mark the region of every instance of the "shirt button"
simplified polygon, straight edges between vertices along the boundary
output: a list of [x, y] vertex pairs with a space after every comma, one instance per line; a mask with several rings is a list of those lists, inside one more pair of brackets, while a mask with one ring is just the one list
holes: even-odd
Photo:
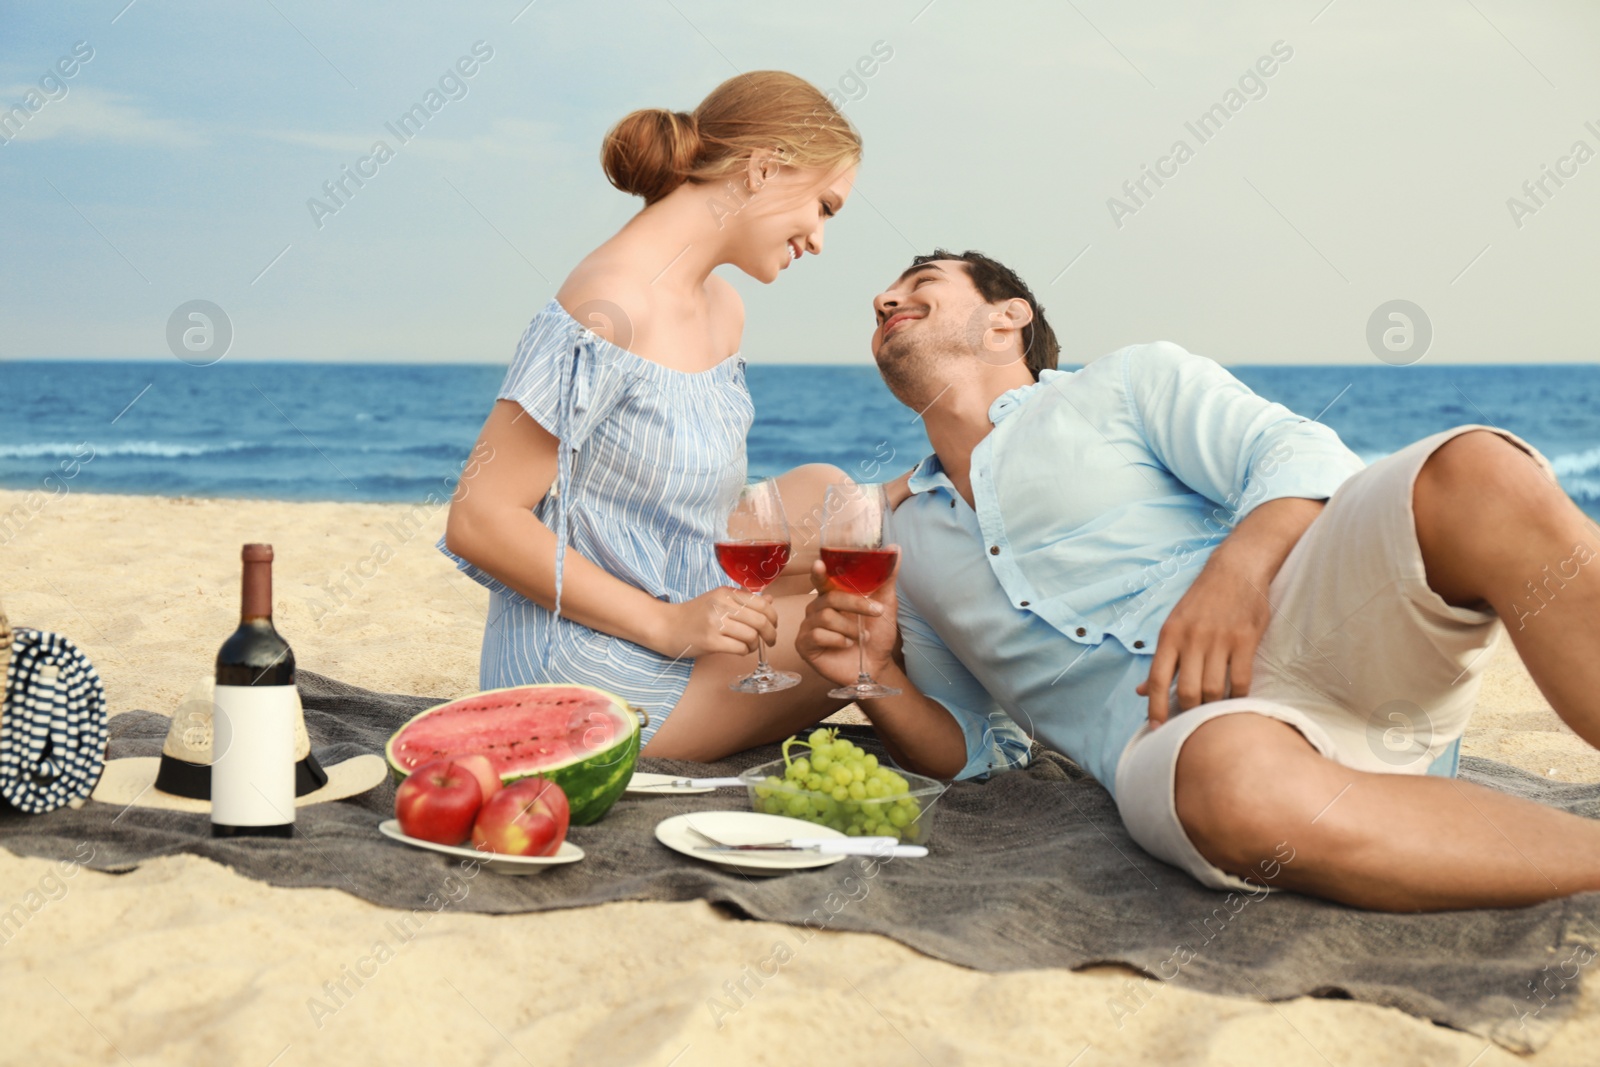
[[1019, 607], [1025, 608], [1029, 606], [1030, 602], [1025, 600], [1019, 603]]
[[952, 509], [956, 507], [956, 502], [953, 498], [950, 502], [950, 505]]
[[1087, 632], [1086, 628], [1080, 626], [1075, 630], [1075, 634], [1080, 637], [1086, 636]]
[[1000, 551], [999, 546], [991, 546], [990, 551], [991, 555], [998, 555]]
[[1141, 649], [1145, 647], [1145, 643], [1141, 640], [1135, 640], [1133, 643], [1133, 648], [1137, 649]]

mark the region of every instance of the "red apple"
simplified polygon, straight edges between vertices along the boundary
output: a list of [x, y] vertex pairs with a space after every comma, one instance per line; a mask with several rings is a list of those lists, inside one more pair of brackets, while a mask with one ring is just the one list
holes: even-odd
[[529, 856], [554, 856], [566, 837], [570, 814], [568, 801], [560, 786], [546, 779], [528, 778], [504, 787], [479, 812], [472, 830], [474, 848], [505, 854]]
[[480, 753], [462, 756], [451, 757], [458, 767], [470, 771], [477, 779], [481, 789], [483, 802], [487, 803], [502, 787], [502, 781], [488, 756]]
[[433, 761], [418, 767], [399, 786], [396, 792], [395, 813], [402, 832], [408, 836], [445, 845], [460, 845], [472, 832], [474, 820], [482, 805], [482, 790], [473, 771], [456, 760], [447, 758]]

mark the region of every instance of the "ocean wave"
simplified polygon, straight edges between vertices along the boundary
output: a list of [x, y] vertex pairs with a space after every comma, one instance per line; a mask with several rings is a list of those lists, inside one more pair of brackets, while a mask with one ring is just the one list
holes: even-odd
[[153, 441], [135, 442], [108, 444], [96, 444], [92, 442], [66, 443], [0, 444], [0, 458], [87, 457], [86, 447], [92, 450], [92, 456], [125, 455], [174, 458], [233, 452], [257, 447], [254, 443], [238, 441], [215, 445], [187, 444]]
[[1565, 478], [1589, 473], [1600, 469], [1600, 447], [1576, 453], [1563, 453], [1549, 458], [1558, 476]]
[[[1565, 484], [1584, 475], [1600, 472], [1600, 446], [1577, 452], [1546, 454], [1556, 474]], [[1365, 464], [1370, 465], [1391, 453], [1362, 451], [1358, 453], [1359, 457]], [[1597, 484], [1590, 480], [1586, 480], [1580, 483], [1570, 483], [1590, 486]]]
[[1570, 478], [1562, 480], [1562, 487], [1575, 501], [1582, 502], [1600, 503], [1600, 480], [1592, 479], [1575, 479]]

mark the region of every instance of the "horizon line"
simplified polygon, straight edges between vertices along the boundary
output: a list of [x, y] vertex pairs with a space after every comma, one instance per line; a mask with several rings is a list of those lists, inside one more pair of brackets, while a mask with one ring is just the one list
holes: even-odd
[[[1217, 362], [1224, 367], [1327, 369], [1344, 369], [1393, 366], [1397, 369], [1431, 366], [1443, 368], [1566, 367], [1600, 367], [1600, 354], [1592, 359], [1530, 362], [1446, 361], [1430, 361], [1425, 358], [1412, 364], [1392, 365], [1375, 360], [1311, 363], [1287, 362]], [[511, 362], [482, 361], [305, 359], [284, 358], [234, 360], [234, 364], [348, 367], [462, 367], [507, 368]], [[14, 357], [0, 356], [0, 364], [87, 364], [148, 365], [172, 363], [186, 365], [172, 357], [106, 357], [102, 356]], [[747, 367], [804, 367], [877, 369], [872, 362], [773, 361], [747, 361]], [[1063, 363], [1061, 367], [1082, 368], [1086, 363]], [[193, 369], [204, 370], [223, 365], [224, 361]]]

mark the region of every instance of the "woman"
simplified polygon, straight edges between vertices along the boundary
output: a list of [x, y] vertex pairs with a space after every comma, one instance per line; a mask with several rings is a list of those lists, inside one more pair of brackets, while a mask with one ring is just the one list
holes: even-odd
[[[716, 562], [713, 545], [746, 474], [745, 440], [753, 414], [740, 351], [744, 307], [732, 285], [710, 272], [726, 263], [767, 284], [804, 254], [821, 254], [825, 222], [847, 201], [861, 155], [860, 136], [819, 90], [794, 75], [769, 71], [741, 75], [719, 85], [692, 113], [642, 109], [623, 118], [605, 138], [601, 162], [613, 186], [644, 198], [643, 210], [577, 266], [525, 331], [473, 455], [486, 457], [458, 486], [440, 547], [492, 592], [479, 672], [483, 689], [541, 682], [588, 683], [617, 693], [651, 713], [644, 752], [652, 756], [709, 760], [796, 732], [836, 709], [826, 682], [798, 658], [793, 643], [817, 552], [815, 523], [826, 484], [846, 477], [833, 466], [803, 466], [778, 479], [794, 537], [793, 558], [768, 595], [753, 596], [733, 587]], [[800, 686], [758, 696], [730, 692], [728, 682], [751, 671], [758, 636], [772, 648], [773, 667], [802, 674]]]

